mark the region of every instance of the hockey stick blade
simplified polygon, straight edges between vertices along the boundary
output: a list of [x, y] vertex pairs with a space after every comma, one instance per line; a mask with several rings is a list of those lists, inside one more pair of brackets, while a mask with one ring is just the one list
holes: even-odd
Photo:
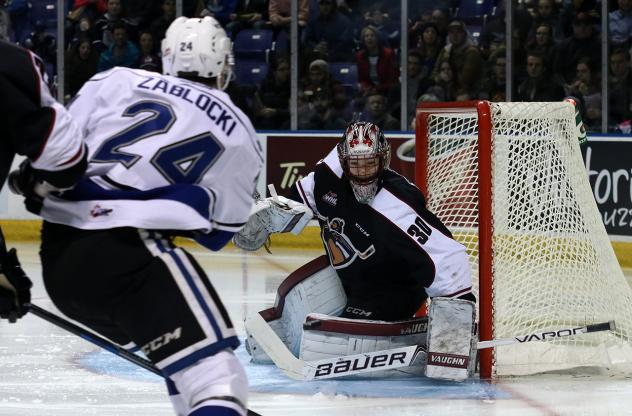
[[563, 328], [552, 331], [547, 331], [508, 338], [503, 338], [477, 342], [477, 349], [483, 349], [515, 344], [520, 344], [529, 342], [542, 341], [577, 335], [577, 334], [607, 331], [614, 331], [616, 327], [615, 323], [612, 319], [611, 321], [593, 324], [582, 327], [577, 327]]
[[279, 369], [292, 379], [305, 381], [319, 379], [335, 378], [364, 373], [394, 369], [414, 365], [420, 356], [425, 354], [425, 346], [414, 345], [385, 350], [357, 354], [311, 361], [305, 361], [295, 357], [260, 314], [256, 314], [246, 321], [246, 327], [249, 332]]
[[278, 337], [274, 331], [258, 312], [245, 321], [245, 326], [248, 331], [255, 339], [279, 369], [285, 373], [289, 377], [296, 380], [305, 380], [303, 369], [302, 361], [297, 358], [292, 354]]

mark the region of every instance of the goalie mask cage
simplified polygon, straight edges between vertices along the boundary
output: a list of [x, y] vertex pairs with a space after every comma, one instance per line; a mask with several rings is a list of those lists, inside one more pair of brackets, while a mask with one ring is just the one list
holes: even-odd
[[428, 208], [444, 222], [456, 239], [466, 246], [470, 261], [475, 294], [478, 298], [479, 340], [506, 338], [611, 320], [615, 320], [617, 328], [615, 332], [601, 332], [541, 342], [533, 342], [480, 350], [480, 378], [508, 375], [520, 375], [585, 366], [609, 368], [616, 364], [632, 362], [632, 292], [623, 275], [601, 220], [587, 177], [575, 128], [575, 110], [571, 103], [495, 103], [476, 101], [452, 103], [423, 103], [417, 108], [415, 180], [427, 197]]

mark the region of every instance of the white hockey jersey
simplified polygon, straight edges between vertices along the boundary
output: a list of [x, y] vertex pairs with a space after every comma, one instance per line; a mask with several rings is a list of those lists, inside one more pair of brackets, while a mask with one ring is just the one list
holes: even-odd
[[252, 195], [263, 163], [262, 147], [250, 121], [232, 102], [224, 92], [191, 81], [141, 70], [115, 68], [94, 76], [85, 84], [69, 107], [69, 111], [84, 132], [89, 151], [89, 164], [86, 176], [73, 190], [45, 200], [42, 215], [46, 220], [83, 229], [100, 229], [127, 226], [146, 229], [216, 231], [237, 232], [247, 220], [253, 201]]

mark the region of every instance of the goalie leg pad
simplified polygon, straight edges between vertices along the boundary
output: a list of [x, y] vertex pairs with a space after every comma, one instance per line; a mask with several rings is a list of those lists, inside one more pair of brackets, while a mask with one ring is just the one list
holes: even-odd
[[475, 303], [466, 300], [436, 297], [432, 300], [429, 310], [428, 347], [426, 376], [432, 378], [463, 381], [473, 374], [475, 360]]
[[[299, 353], [303, 323], [308, 313], [339, 314], [347, 301], [345, 293], [336, 271], [327, 262], [326, 257], [322, 256], [295, 271], [283, 281], [279, 287], [274, 307], [260, 312], [287, 347], [297, 357]], [[255, 363], [270, 363], [271, 361], [251, 334], [247, 332], [247, 349]], [[313, 272], [314, 266], [319, 270]]]
[[[303, 329], [299, 357], [305, 361], [316, 361], [321, 359], [342, 357], [361, 353], [388, 350], [400, 347], [416, 345], [426, 345], [428, 322], [427, 318], [414, 318], [406, 321], [390, 322], [370, 320], [350, 319], [320, 314], [308, 314]], [[398, 369], [361, 374], [363, 377], [370, 376], [382, 377], [399, 376], [403, 373], [422, 375], [425, 365], [425, 355], [422, 354], [411, 366]]]

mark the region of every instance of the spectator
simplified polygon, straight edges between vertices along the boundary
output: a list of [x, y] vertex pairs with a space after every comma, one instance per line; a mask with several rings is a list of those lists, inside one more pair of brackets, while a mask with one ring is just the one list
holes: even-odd
[[553, 29], [551, 25], [547, 23], [540, 23], [535, 27], [534, 38], [527, 43], [526, 48], [527, 52], [536, 52], [543, 56], [547, 68], [553, 68], [553, 61], [556, 50], [556, 44], [553, 35]]
[[602, 97], [601, 90], [600, 75], [595, 69], [591, 59], [587, 58], [581, 58], [577, 64], [576, 77], [574, 81], [567, 87], [567, 95], [579, 98], [581, 113], [584, 123], [589, 130], [594, 131], [599, 131], [601, 124], [601, 105]]
[[598, 21], [600, 17], [598, 0], [564, 0], [560, 14], [560, 26], [564, 34], [564, 37], [568, 37], [572, 36], [573, 32], [572, 24], [574, 20], [579, 13], [583, 13], [589, 16], [594, 21]]
[[312, 96], [311, 101], [313, 112], [310, 117], [305, 120], [304, 124], [298, 126], [300, 129], [313, 130], [338, 130], [342, 129], [346, 126], [347, 122], [333, 107], [331, 97], [327, 92], [319, 90]]
[[376, 92], [371, 94], [367, 98], [366, 108], [367, 114], [366, 120], [375, 124], [383, 130], [400, 130], [400, 121], [387, 112], [387, 97], [381, 94]]
[[582, 12], [575, 17], [572, 24], [573, 30], [573, 36], [562, 41], [556, 48], [553, 63], [553, 67], [554, 75], [561, 76], [564, 82], [568, 83], [574, 78], [577, 64], [580, 58], [585, 57], [591, 58], [601, 55], [601, 45], [600, 36], [593, 30], [593, 18], [589, 15]]
[[101, 41], [104, 49], [112, 46], [114, 42], [113, 25], [119, 21], [123, 22], [126, 26], [128, 38], [134, 38], [130, 32], [133, 32], [135, 27], [130, 21], [124, 17], [121, 0], [107, 0], [107, 12], [95, 21], [95, 27], [97, 35], [97, 39]]
[[455, 101], [456, 99], [458, 87], [456, 77], [451, 65], [447, 59], [442, 59], [437, 62], [438, 68], [438, 73], [432, 80], [434, 84], [427, 88], [424, 94], [430, 94], [436, 96], [439, 101]]
[[330, 62], [349, 62], [353, 48], [353, 26], [351, 21], [343, 14], [337, 11], [335, 0], [319, 0], [319, 16], [314, 20], [309, 22], [306, 28], [305, 40], [306, 46], [310, 55], [309, 59], [323, 59]]
[[101, 16], [107, 12], [107, 0], [74, 0], [73, 6], [67, 17], [70, 22], [75, 23], [79, 22], [81, 18], [86, 17], [92, 21], [96, 21]]
[[362, 47], [356, 55], [356, 60], [358, 68], [358, 78], [361, 91], [364, 96], [376, 92], [383, 94], [387, 94], [390, 90], [398, 81], [399, 72], [396, 56], [393, 49], [379, 45], [377, 30], [371, 26], [367, 26], [361, 31]]
[[267, 76], [255, 94], [254, 103], [255, 126], [260, 129], [273, 130], [288, 129], [290, 117], [289, 105], [290, 95], [290, 64], [289, 59], [282, 57], [276, 60], [275, 65], [271, 68]]
[[298, 128], [301, 129], [309, 123], [309, 120], [314, 116], [315, 112], [312, 104], [308, 98], [307, 98], [302, 90], [299, 90], [297, 96], [297, 108]]
[[237, 0], [198, 0], [197, 10], [195, 15], [201, 17], [210, 16], [216, 19], [223, 28], [230, 22], [230, 15], [235, 13], [236, 10]]
[[444, 41], [440, 38], [437, 26], [433, 23], [426, 23], [420, 27], [420, 34], [417, 40], [414, 44], [421, 56], [421, 74], [422, 78], [428, 77], [431, 75], [436, 63], [438, 57], [444, 45]]
[[431, 15], [430, 20], [436, 27], [440, 38], [442, 43], [444, 43], [447, 37], [449, 18], [449, 14], [445, 9], [437, 8], [432, 11]]
[[609, 34], [611, 43], [613, 47], [630, 47], [632, 36], [632, 0], [617, 0], [618, 5], [618, 9], [609, 13]]
[[258, 29], [262, 29], [266, 28], [268, 20], [268, 5], [266, 0], [237, 0], [236, 11], [229, 16], [230, 21], [226, 26], [227, 31], [233, 39], [240, 30], [247, 28]]
[[162, 13], [157, 19], [152, 22], [150, 26], [150, 30], [152, 33], [155, 40], [161, 41], [165, 36], [166, 30], [176, 17], [176, 7], [175, 0], [163, 0], [161, 8]]
[[91, 40], [87, 38], [82, 38], [66, 53], [65, 84], [65, 88], [66, 98], [70, 98], [74, 96], [88, 79], [94, 75], [97, 71], [97, 67], [99, 56], [97, 52], [93, 49]]
[[551, 29], [551, 34], [553, 39], [559, 40], [565, 37], [559, 23], [559, 14], [554, 0], [538, 0], [536, 12], [533, 18], [533, 22], [528, 37], [529, 40], [533, 40], [536, 35], [537, 28], [543, 24], [548, 25]]
[[302, 80], [300, 89], [303, 93], [307, 100], [311, 100], [317, 91], [321, 91], [329, 95], [331, 99], [331, 103], [336, 112], [340, 115], [346, 118], [348, 111], [349, 98], [343, 85], [332, 77], [329, 71], [329, 67], [328, 62], [318, 59], [311, 62], [309, 66], [308, 76]]
[[160, 58], [156, 51], [156, 47], [152, 33], [148, 30], [141, 32], [139, 40], [140, 52], [136, 67], [153, 72], [162, 72], [162, 63]]
[[377, 29], [380, 41], [384, 45], [393, 48], [398, 48], [400, 43], [400, 37], [399, 22], [394, 22], [386, 11], [381, 3], [377, 3], [370, 6], [364, 17], [363, 27], [370, 25]]
[[[77, 46], [78, 42], [83, 39], [90, 39], [91, 42], [95, 42], [97, 39], [96, 29], [95, 28], [92, 20], [87, 14], [79, 19], [76, 25], [71, 28], [72, 34], [70, 34], [69, 39], [70, 39], [69, 44], [72, 47]], [[101, 46], [102, 44], [100, 41], [99, 43]]]
[[609, 62], [610, 63], [609, 88], [609, 98], [608, 96], [609, 106], [608, 125], [612, 127], [628, 120], [632, 119], [632, 110], [630, 107], [632, 103], [631, 95], [632, 91], [632, 74], [630, 58], [630, 54], [628, 50], [620, 48], [612, 51]]
[[[419, 96], [428, 88], [430, 80], [422, 71], [422, 57], [418, 50], [413, 49], [408, 52], [407, 61], [407, 115], [406, 120], [410, 121], [414, 117], [416, 105]], [[401, 85], [397, 84], [389, 93], [389, 110], [392, 115], [401, 113]]]
[[[269, 18], [272, 26], [276, 33], [283, 29], [289, 32], [289, 28], [291, 21], [291, 0], [269, 0], [268, 9]], [[309, 17], [309, 0], [298, 0], [298, 27], [306, 27]]]
[[[496, 13], [488, 18], [479, 38], [479, 45], [483, 56], [486, 60], [495, 49], [506, 46], [506, 0], [501, 0]], [[526, 44], [529, 32], [532, 26], [532, 17], [530, 13], [524, 6], [526, 2], [520, 2], [516, 5], [514, 0], [514, 5], [512, 19], [512, 52], [514, 55], [513, 63], [515, 68], [523, 63], [525, 59], [524, 48]]]
[[105, 51], [101, 54], [98, 65], [98, 70], [99, 72], [107, 70], [116, 66], [133, 67], [137, 64], [139, 53], [138, 49], [128, 38], [127, 26], [124, 22], [120, 21], [112, 24], [112, 31], [114, 39], [114, 43]]
[[488, 63], [488, 76], [483, 80], [480, 98], [495, 102], [502, 102], [506, 101], [506, 48], [501, 48], [494, 51], [490, 57]]
[[[439, 55], [438, 61], [444, 60], [448, 60], [455, 74], [457, 82], [458, 89], [461, 94], [465, 92], [473, 96], [477, 96], [478, 92], [478, 85], [481, 79], [482, 73], [483, 61], [479, 50], [468, 37], [467, 31], [464, 23], [459, 20], [454, 20], [448, 26], [448, 38], [449, 42], [441, 51]], [[436, 79], [439, 68], [435, 66], [433, 77]]]
[[536, 52], [529, 52], [527, 56], [527, 66], [526, 70], [528, 77], [518, 86], [517, 93], [517, 101], [533, 102], [546, 101], [561, 101], [565, 96], [565, 92], [562, 86], [550, 77], [545, 66], [544, 59], [541, 55]]
[[[427, 102], [439, 102], [439, 98], [431, 92], [427, 93], [425, 93], [420, 96], [416, 104], [416, 106], [417, 106], [422, 103]], [[414, 131], [416, 130], [416, 119], [414, 118], [410, 121], [408, 129]], [[410, 151], [408, 155], [412, 157], [414, 157], [414, 146]]]

